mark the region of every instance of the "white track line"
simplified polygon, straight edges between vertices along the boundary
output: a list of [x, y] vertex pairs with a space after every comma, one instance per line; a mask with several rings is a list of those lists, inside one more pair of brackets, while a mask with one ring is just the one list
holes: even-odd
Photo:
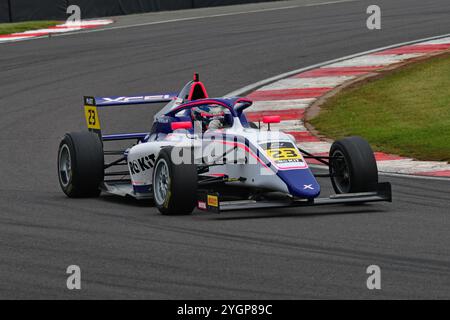
[[[160, 21], [156, 21], [137, 24], [121, 26], [110, 27], [103, 29], [99, 29], [83, 31], [83, 33], [101, 32], [106, 31], [115, 30], [119, 30], [138, 27], [148, 26], [162, 24], [196, 20], [205, 19], [223, 17], [229, 16], [249, 14], [269, 12], [285, 10], [300, 8], [305, 7], [312, 7], [325, 5], [345, 3], [358, 1], [360, 0], [346, 0], [344, 1], [333, 1], [321, 3], [314, 4], [298, 5], [287, 6], [275, 8], [257, 9], [253, 10], [241, 11], [225, 13], [191, 17], [172, 19]], [[71, 35], [69, 34], [62, 34], [57, 36]]]
[[360, 67], [373, 66], [384, 66], [393, 64], [397, 63], [424, 55], [419, 53], [414, 53], [410, 54], [402, 54], [396, 55], [398, 54], [378, 55], [369, 55], [358, 57], [328, 65], [328, 67], [352, 67], [356, 66]]
[[[395, 173], [391, 173], [379, 172], [379, 175], [384, 176], [399, 178], [419, 179], [424, 180], [444, 181], [447, 182], [449, 181], [449, 178], [443, 177], [423, 176], [418, 176], [406, 174]], [[318, 164], [309, 164], [309, 167], [315, 169], [320, 170], [324, 170], [328, 171], [329, 170], [327, 166], [322, 165]]]
[[326, 66], [346, 60], [386, 50], [404, 46], [409, 45], [417, 44], [426, 41], [432, 41], [445, 38], [450, 36], [450, 34], [443, 35], [437, 36], [411, 41], [405, 42], [384, 47], [370, 50], [336, 59], [330, 60], [284, 73], [254, 83], [226, 94], [225, 96], [230, 97], [237, 96], [241, 96], [251, 91], [255, 91], [257, 89], [261, 87], [272, 83], [276, 81], [296, 75], [296, 74]]
[[450, 43], [450, 37], [448, 37], [446, 38], [440, 39], [427, 41], [423, 43], [420, 43], [425, 45], [432, 44], [446, 44]]
[[324, 153], [328, 153], [331, 147], [331, 143], [330, 143], [322, 141], [320, 142], [301, 142], [297, 144], [300, 148], [305, 150], [313, 154]]
[[390, 160], [378, 161], [377, 164], [380, 170], [385, 172], [398, 173], [414, 174], [415, 173], [423, 173], [441, 171], [445, 171], [450, 170], [450, 165], [444, 162], [420, 161], [415, 160], [411, 159], [402, 159], [398, 160]]
[[[51, 35], [55, 37], [66, 36], [70, 36], [75, 35], [81, 33], [89, 33], [100, 32], [133, 28], [155, 25], [179, 22], [196, 20], [213, 18], [249, 14], [260, 13], [293, 9], [305, 7], [312, 7], [319, 6], [352, 2], [358, 1], [360, 0], [346, 0], [342, 1], [332, 1], [314, 4], [298, 5], [287, 6], [275, 8], [260, 9], [254, 10], [242, 11], [218, 14], [172, 19], [160, 21], [156, 21], [143, 23], [112, 27], [95, 29], [87, 29], [77, 30], [72, 32], [60, 33], [55, 33]], [[45, 34], [44, 36], [20, 38], [16, 38], [7, 40], [0, 40], [0, 44], [2, 43], [11, 42], [26, 41], [38, 39], [49, 38]]]
[[317, 99], [312, 98], [310, 99], [298, 99], [288, 100], [266, 101], [255, 101], [249, 110], [249, 112], [267, 111], [272, 110], [280, 110], [299, 109], [303, 109], [307, 107]]
[[334, 76], [332, 77], [326, 77], [304, 78], [291, 78], [283, 79], [271, 84], [258, 89], [258, 91], [265, 90], [276, 90], [288, 88], [292, 89], [311, 88], [335, 87], [351, 79], [356, 78], [351, 76]]
[[[72, 34], [76, 32], [85, 30], [110, 24], [114, 22], [113, 20], [109, 19], [97, 19], [95, 20], [86, 20], [75, 23], [66, 23], [57, 25], [53, 28], [38, 29], [30, 30], [22, 32], [14, 33], [7, 35], [9, 37], [1, 37], [5, 35], [0, 35], [0, 43], [6, 43], [22, 41], [46, 38], [57, 35], [66, 34], [64, 33]], [[39, 36], [34, 36], [34, 34], [43, 34]]]
[[[274, 131], [292, 131], [303, 132], [307, 132], [307, 130], [304, 126], [302, 120], [286, 120], [279, 123], [274, 123], [270, 125], [271, 130]], [[265, 130], [267, 129], [267, 125], [262, 123], [261, 125], [261, 129]]]

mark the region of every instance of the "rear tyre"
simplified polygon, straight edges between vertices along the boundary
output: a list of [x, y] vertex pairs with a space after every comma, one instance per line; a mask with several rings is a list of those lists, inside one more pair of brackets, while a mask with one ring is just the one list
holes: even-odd
[[332, 185], [336, 193], [340, 194], [345, 193], [353, 193], [375, 191], [378, 183], [378, 170], [374, 154], [370, 146], [367, 141], [360, 137], [354, 136], [335, 141], [330, 150], [330, 165], [329, 167]]
[[198, 182], [197, 169], [195, 163], [187, 164], [183, 163], [179, 164], [174, 164], [171, 157], [172, 148], [165, 148], [161, 150], [154, 167], [152, 182], [154, 202], [159, 211], [165, 215], [184, 215], [191, 214], [197, 203], [197, 186]]
[[76, 198], [83, 197], [97, 197], [100, 193], [100, 185], [104, 178], [104, 160], [103, 147], [99, 137], [95, 134], [91, 132], [73, 132], [65, 135], [60, 144], [58, 154], [58, 175], [61, 188], [67, 196]]

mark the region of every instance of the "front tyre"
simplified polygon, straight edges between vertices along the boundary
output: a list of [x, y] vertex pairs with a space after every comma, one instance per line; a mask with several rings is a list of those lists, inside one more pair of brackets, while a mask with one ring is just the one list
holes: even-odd
[[198, 181], [196, 164], [188, 164], [183, 163], [179, 164], [174, 164], [171, 158], [172, 148], [165, 148], [161, 150], [154, 167], [152, 182], [154, 202], [159, 211], [165, 215], [182, 215], [191, 214], [197, 203], [197, 185]]
[[58, 154], [58, 175], [61, 188], [67, 196], [76, 198], [83, 197], [97, 197], [100, 193], [100, 185], [104, 178], [104, 160], [103, 147], [99, 137], [95, 134], [91, 132], [73, 132], [65, 135], [60, 144]]
[[330, 151], [330, 165], [329, 167], [332, 185], [336, 193], [340, 194], [345, 193], [353, 193], [375, 191], [378, 183], [378, 172], [376, 160], [373, 152], [368, 142], [360, 137], [354, 136], [335, 141], [332, 145]]

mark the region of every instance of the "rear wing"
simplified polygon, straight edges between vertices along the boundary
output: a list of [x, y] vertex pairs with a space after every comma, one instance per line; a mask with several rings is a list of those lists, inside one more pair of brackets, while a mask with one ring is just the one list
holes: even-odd
[[[106, 97], [97, 97], [93, 98], [95, 103], [98, 107], [121, 106], [141, 104], [145, 104], [160, 103], [169, 102], [179, 95], [176, 93], [169, 93], [167, 94], [155, 94], [136, 96], [128, 96]], [[86, 102], [86, 98], [90, 97], [84, 97]]]
[[136, 96], [99, 97], [84, 96], [84, 108], [86, 123], [89, 131], [94, 132], [104, 141], [119, 140], [134, 138], [142, 138], [148, 133], [134, 133], [118, 134], [103, 136], [101, 132], [101, 127], [98, 108], [146, 104], [167, 103], [177, 98], [178, 94], [176, 93], [166, 93], [162, 94], [152, 94]]

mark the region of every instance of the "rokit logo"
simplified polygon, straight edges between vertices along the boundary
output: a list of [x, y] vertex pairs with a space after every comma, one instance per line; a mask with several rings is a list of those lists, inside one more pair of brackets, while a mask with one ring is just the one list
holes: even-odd
[[137, 174], [147, 170], [153, 168], [155, 164], [155, 155], [153, 154], [129, 162], [129, 166], [131, 174]]

